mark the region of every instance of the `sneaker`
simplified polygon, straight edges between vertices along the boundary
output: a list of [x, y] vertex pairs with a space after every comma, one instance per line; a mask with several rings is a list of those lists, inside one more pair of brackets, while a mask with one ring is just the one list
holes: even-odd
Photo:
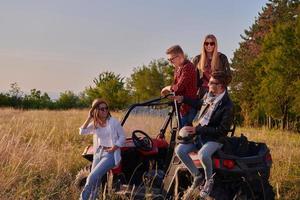
[[200, 173], [199, 175], [194, 177], [194, 180], [191, 186], [191, 189], [194, 189], [201, 185], [204, 181], [204, 178], [202, 174]]
[[204, 187], [202, 188], [200, 193], [200, 197], [205, 198], [207, 198], [210, 194], [213, 188], [214, 182], [214, 175], [216, 174], [213, 174], [205, 183]]

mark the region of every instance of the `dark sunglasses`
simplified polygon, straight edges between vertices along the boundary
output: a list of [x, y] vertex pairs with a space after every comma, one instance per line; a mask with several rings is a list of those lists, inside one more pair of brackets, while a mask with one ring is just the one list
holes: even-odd
[[215, 42], [204, 42], [205, 47], [206, 46], [211, 45], [209, 46], [214, 46], [215, 44]]
[[211, 81], [207, 84], [212, 85], [220, 85], [222, 83], [216, 82], [211, 82]]
[[109, 110], [108, 109], [108, 107], [98, 107], [98, 110], [105, 111]]

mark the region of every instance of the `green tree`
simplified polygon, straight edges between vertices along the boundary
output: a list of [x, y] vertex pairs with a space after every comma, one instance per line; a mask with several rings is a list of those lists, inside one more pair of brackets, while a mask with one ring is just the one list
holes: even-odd
[[106, 71], [99, 74], [99, 76], [93, 80], [94, 84], [96, 84], [85, 89], [85, 94], [87, 98], [89, 103], [91, 103], [93, 99], [98, 98], [102, 98], [108, 102], [111, 109], [122, 109], [126, 107], [130, 102], [130, 98], [129, 91], [125, 89], [125, 85], [124, 78], [123, 78], [118, 74], [117, 76], [115, 73]]
[[52, 104], [51, 100], [48, 94], [47, 93], [43, 93], [39, 90], [35, 89], [31, 89], [30, 94], [25, 96], [23, 99], [23, 104], [22, 102], [23, 108], [26, 108], [39, 109], [44, 108], [51, 108]]
[[160, 96], [160, 92], [163, 87], [172, 83], [173, 77], [173, 68], [166, 60], [162, 59], [157, 59], [159, 60], [154, 60], [150, 62], [148, 66], [143, 65], [145, 66], [135, 68], [133, 73], [128, 81], [128, 86], [131, 90], [133, 94], [135, 102], [136, 101], [141, 101], [148, 100], [148, 99]]
[[90, 106], [90, 102], [88, 98], [88, 97], [85, 92], [80, 92], [78, 96], [79, 100], [78, 105], [79, 108], [83, 108], [88, 107]]
[[17, 107], [21, 107], [22, 103], [23, 93], [21, 90], [21, 89], [16, 82], [11, 84], [10, 89], [7, 95], [8, 96], [9, 96], [10, 105], [8, 106]]
[[6, 107], [10, 106], [10, 96], [9, 98], [8, 94], [0, 93], [0, 107]]
[[[299, 118], [300, 109], [300, 80], [299, 76], [297, 81], [293, 82], [293, 86], [295, 89], [292, 93], [293, 98], [294, 96], [294, 103], [292, 104], [292, 108], [291, 108], [293, 112], [298, 114], [298, 120], [300, 117]], [[297, 24], [295, 29], [295, 33], [296, 41], [295, 50], [296, 48], [298, 53], [299, 53], [300, 45], [300, 18], [298, 14], [297, 19]], [[300, 64], [298, 64], [298, 74], [299, 72]], [[300, 61], [298, 56], [298, 62]], [[300, 9], [299, 10], [300, 12]]]
[[75, 108], [78, 106], [79, 102], [79, 98], [74, 92], [70, 91], [66, 91], [61, 93], [60, 92], [60, 96], [59, 98], [56, 102], [58, 108], [66, 109]]
[[247, 30], [245, 30], [245, 35], [241, 36], [243, 40], [240, 44], [239, 48], [235, 51], [231, 66], [233, 69], [233, 80], [231, 84], [232, 95], [235, 99], [234, 100], [241, 109], [240, 113], [244, 120], [244, 125], [257, 125], [266, 120], [260, 118], [266, 118], [264, 104], [260, 102], [261, 98], [259, 94], [261, 84], [260, 84], [264, 77], [260, 73], [264, 64], [261, 59], [263, 45], [266, 35], [271, 32], [277, 24], [284, 23], [292, 21], [299, 12], [299, 1], [287, 0], [270, 0], [263, 9], [253, 25]]
[[261, 67], [257, 74], [261, 77], [260, 88], [261, 88], [258, 94], [260, 101], [266, 112], [266, 114], [281, 121], [282, 129], [285, 129], [288, 124], [288, 117], [291, 112], [292, 106], [297, 107], [299, 103], [295, 100], [299, 94], [297, 91], [297, 85], [299, 84], [300, 76], [300, 47], [299, 38], [297, 38], [296, 29], [300, 30], [299, 15], [298, 18], [298, 24], [295, 19], [290, 20], [284, 23], [278, 23], [265, 37], [262, 47], [262, 52], [259, 57], [258, 62]]

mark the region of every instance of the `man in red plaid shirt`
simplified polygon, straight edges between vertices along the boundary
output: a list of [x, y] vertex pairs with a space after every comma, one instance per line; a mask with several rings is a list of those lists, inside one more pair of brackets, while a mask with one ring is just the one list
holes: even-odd
[[[165, 95], [171, 92], [175, 92], [175, 95], [178, 95], [188, 97], [192, 99], [196, 99], [197, 95], [196, 69], [190, 61], [186, 59], [184, 53], [182, 49], [179, 45], [174, 45], [166, 50], [167, 57], [169, 61], [175, 68], [174, 73], [174, 80], [172, 85], [164, 87], [161, 91], [161, 95]], [[181, 122], [181, 127], [187, 125], [191, 125], [194, 118], [197, 112], [197, 110], [186, 104], [182, 104], [180, 108]]]

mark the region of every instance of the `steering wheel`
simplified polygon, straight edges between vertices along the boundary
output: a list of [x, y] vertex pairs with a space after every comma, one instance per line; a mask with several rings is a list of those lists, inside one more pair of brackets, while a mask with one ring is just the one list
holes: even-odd
[[132, 132], [132, 138], [133, 142], [138, 149], [145, 151], [151, 151], [153, 147], [153, 142], [151, 138], [144, 132], [140, 130], [136, 130]]

